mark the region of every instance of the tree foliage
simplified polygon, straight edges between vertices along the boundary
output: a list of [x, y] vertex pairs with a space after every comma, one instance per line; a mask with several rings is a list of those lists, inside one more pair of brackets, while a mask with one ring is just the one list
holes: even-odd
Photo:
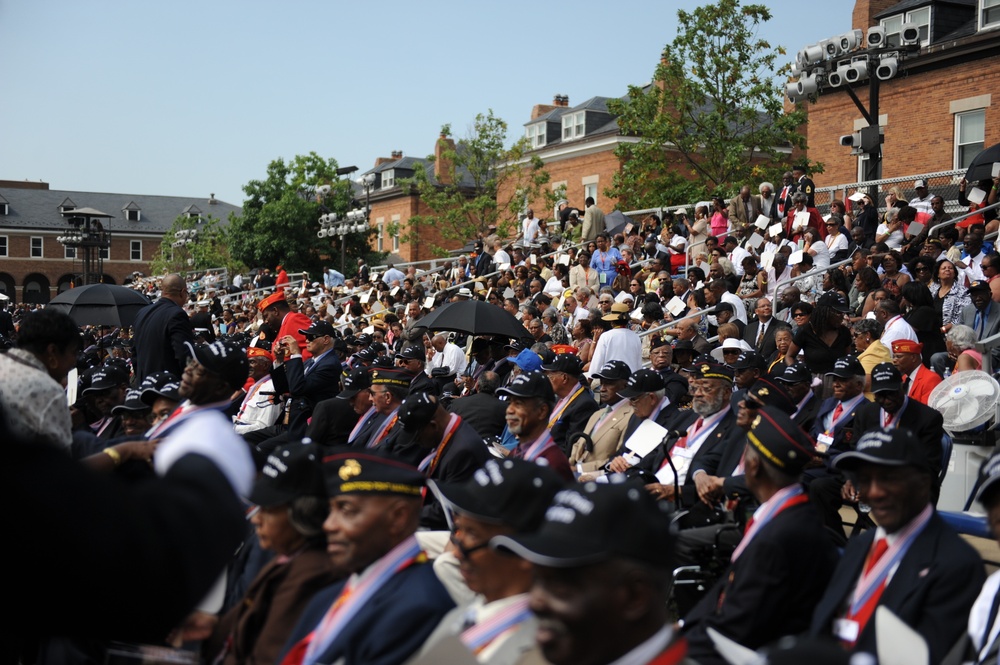
[[[306, 155], [297, 155], [287, 164], [281, 157], [272, 161], [263, 180], [251, 180], [243, 188], [246, 195], [241, 216], [231, 215], [229, 233], [232, 254], [249, 266], [273, 268], [280, 263], [289, 272], [305, 271], [318, 276], [326, 264], [340, 269], [340, 237], [317, 238], [319, 216], [327, 212], [335, 212], [342, 216], [350, 209], [353, 197], [350, 181], [337, 176], [337, 163], [333, 158], [325, 159], [313, 151]], [[348, 266], [353, 266], [359, 255], [371, 260], [378, 260], [384, 255], [370, 251], [367, 239], [376, 232], [372, 229], [367, 232], [347, 235]], [[317, 188], [328, 185], [330, 190], [324, 194]]]
[[169, 231], [164, 235], [159, 249], [150, 266], [152, 274], [182, 273], [186, 271], [225, 268], [232, 274], [245, 267], [230, 254], [228, 240], [228, 232], [218, 219], [212, 216], [197, 218], [191, 218], [186, 215], [181, 215], [175, 219]]
[[756, 4], [741, 5], [739, 0], [720, 0], [689, 12], [679, 9], [677, 37], [665, 47], [651, 86], [631, 86], [625, 100], [611, 100], [607, 106], [618, 118], [622, 133], [639, 138], [637, 143], [622, 143], [617, 150], [623, 166], [607, 193], [634, 207], [652, 207], [696, 200], [714, 193], [730, 194], [742, 185], [773, 177], [788, 167], [791, 159], [788, 148], [805, 148], [805, 137], [796, 130], [806, 119], [804, 111], [785, 112], [778, 59], [786, 53], [783, 47], [773, 46], [757, 34], [761, 25], [772, 18], [767, 6]]
[[[550, 178], [540, 158], [528, 155], [529, 145], [523, 138], [509, 147], [504, 146], [509, 125], [490, 110], [485, 114], [477, 115], [466, 137], [454, 144], [450, 141], [451, 129], [448, 124], [442, 128], [439, 146], [447, 183], [438, 182], [432, 170], [417, 163], [413, 177], [402, 182], [403, 187], [411, 187], [431, 213], [410, 217], [407, 228], [401, 231], [401, 239], [408, 242], [419, 237], [423, 226], [433, 225], [445, 240], [466, 242], [471, 239], [486, 236], [493, 225], [501, 236], [510, 235], [528, 202], [541, 199], [554, 203], [555, 196], [544, 188]], [[444, 254], [446, 249], [434, 246], [434, 252]], [[428, 157], [428, 163], [435, 165], [434, 155]]]

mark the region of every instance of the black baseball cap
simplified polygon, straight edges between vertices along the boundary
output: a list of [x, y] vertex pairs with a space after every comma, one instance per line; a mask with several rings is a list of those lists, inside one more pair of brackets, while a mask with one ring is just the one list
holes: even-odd
[[541, 367], [542, 371], [549, 371], [562, 372], [574, 376], [579, 375], [583, 369], [583, 364], [577, 355], [569, 353], [559, 353], [549, 360], [543, 363]]
[[151, 405], [144, 403], [141, 398], [142, 392], [138, 389], [127, 390], [122, 404], [116, 405], [110, 410], [113, 415], [125, 412], [135, 412], [148, 411]]
[[732, 365], [733, 370], [742, 370], [754, 368], [763, 370], [765, 365], [764, 359], [755, 351], [743, 351]]
[[411, 360], [418, 360], [422, 362], [426, 361], [426, 352], [423, 346], [411, 345], [404, 348], [394, 356], [396, 359]]
[[324, 319], [321, 319], [314, 322], [306, 329], [299, 329], [298, 332], [306, 337], [313, 336], [326, 336], [335, 337], [335, 331], [332, 325]]
[[871, 375], [871, 385], [870, 389], [872, 393], [887, 392], [898, 392], [903, 386], [903, 379], [901, 374], [892, 362], [885, 362], [879, 364], [872, 368]]
[[175, 401], [180, 401], [179, 390], [180, 379], [169, 371], [160, 371], [147, 375], [140, 385], [141, 398], [146, 404], [151, 406], [157, 397], [161, 397]]
[[886, 466], [914, 466], [929, 472], [928, 460], [924, 449], [913, 432], [907, 428], [897, 427], [892, 430], [883, 428], [866, 431], [858, 441], [855, 449], [841, 454], [834, 459], [833, 466], [838, 469], [851, 471], [856, 469], [860, 464], [867, 463]]
[[854, 356], [849, 355], [835, 361], [833, 370], [826, 373], [826, 376], [833, 376], [841, 378], [852, 378], [865, 375], [866, 373], [860, 361]]
[[774, 375], [775, 380], [791, 384], [806, 382], [811, 382], [813, 377], [811, 372], [805, 364], [801, 363], [796, 363], [789, 366], [784, 366], [783, 371]]
[[630, 375], [626, 385], [619, 393], [622, 397], [629, 399], [648, 393], [659, 391], [665, 389], [665, 383], [661, 375], [653, 369], [641, 369]]
[[608, 484], [587, 483], [559, 491], [547, 511], [540, 527], [533, 533], [494, 537], [490, 544], [498, 550], [511, 552], [537, 565], [559, 568], [586, 566], [619, 557], [637, 560], [662, 569], [669, 567], [674, 540], [671, 530], [669, 503], [656, 501], [638, 482], [614, 474]]
[[332, 497], [343, 494], [396, 495], [421, 497], [425, 482], [424, 475], [415, 467], [401, 460], [372, 453], [350, 450], [335, 453], [323, 458], [323, 472], [328, 496]]
[[520, 374], [511, 381], [507, 386], [496, 391], [498, 395], [504, 395], [511, 397], [529, 398], [534, 397], [541, 398], [552, 404], [556, 401], [555, 394], [548, 378], [540, 371], [532, 371]]
[[102, 391], [128, 383], [129, 379], [128, 369], [118, 364], [107, 364], [97, 368], [91, 375], [91, 384], [81, 393], [85, 394]]
[[604, 365], [599, 371], [592, 374], [594, 378], [611, 381], [624, 380], [628, 379], [632, 373], [631, 369], [624, 361], [618, 360], [611, 360]]
[[245, 349], [226, 341], [218, 340], [210, 344], [195, 346], [189, 342], [185, 342], [189, 351], [196, 360], [208, 370], [221, 376], [229, 386], [235, 389], [241, 387], [245, 382], [249, 374], [249, 364]]
[[428, 485], [445, 507], [485, 522], [508, 525], [520, 533], [533, 531], [539, 527], [547, 509], [556, 494], [564, 485], [560, 477], [549, 467], [518, 459], [489, 460], [463, 483], [439, 482], [433, 479], [428, 480]]
[[410, 433], [418, 431], [429, 423], [438, 409], [438, 402], [426, 392], [417, 392], [409, 395], [403, 400], [397, 412], [399, 421], [404, 431]]
[[338, 395], [339, 398], [346, 399], [351, 399], [360, 392], [369, 388], [371, 384], [369, 372], [367, 368], [363, 367], [356, 367], [343, 377], [343, 388]]
[[831, 290], [822, 294], [816, 303], [816, 307], [828, 307], [836, 311], [847, 314], [850, 310], [849, 304], [844, 295], [836, 291]]
[[796, 406], [792, 399], [785, 390], [772, 380], [766, 377], [761, 377], [747, 390], [747, 394], [753, 397], [758, 401], [769, 407], [776, 409], [787, 414], [791, 414], [795, 412]]
[[250, 501], [262, 507], [271, 507], [290, 503], [298, 497], [307, 496], [325, 497], [326, 493], [322, 470], [317, 446], [305, 440], [279, 447], [269, 454], [258, 478], [249, 496]]

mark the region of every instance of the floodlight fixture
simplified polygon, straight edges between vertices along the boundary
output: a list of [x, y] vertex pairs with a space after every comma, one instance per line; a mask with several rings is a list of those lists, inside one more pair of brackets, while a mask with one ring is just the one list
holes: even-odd
[[913, 45], [918, 43], [920, 39], [920, 29], [918, 25], [914, 23], [904, 23], [901, 28], [900, 37], [901, 43], [904, 45]]
[[854, 61], [849, 64], [844, 72], [844, 80], [849, 83], [854, 83], [868, 79], [868, 67], [867, 58], [863, 58]]
[[815, 75], [808, 75], [800, 78], [797, 84], [797, 94], [801, 97], [806, 97], [817, 92], [818, 90], [818, 82]]
[[896, 76], [898, 69], [898, 60], [895, 54], [881, 58], [875, 70], [875, 77], [880, 80], [885, 81], [889, 80]]
[[880, 26], [874, 26], [869, 28], [867, 35], [867, 46], [870, 48], [880, 48], [885, 46], [886, 40], [885, 30]]
[[840, 37], [840, 50], [844, 53], [849, 53], [859, 48], [863, 40], [863, 31], [859, 29], [855, 29], [850, 32], [846, 33]]

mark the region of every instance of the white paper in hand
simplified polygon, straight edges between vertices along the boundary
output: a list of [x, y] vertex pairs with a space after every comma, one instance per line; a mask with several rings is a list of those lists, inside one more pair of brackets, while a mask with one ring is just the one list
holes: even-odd
[[507, 287], [503, 293], [503, 297], [506, 299], [514, 297], [515, 293], [512, 287]]
[[685, 310], [686, 306], [684, 302], [677, 296], [673, 296], [666, 304], [667, 311], [673, 316], [678, 316]]
[[967, 195], [967, 197], [970, 202], [977, 204], [981, 204], [985, 200], [986, 196], [986, 192], [979, 188], [975, 186]]
[[994, 162], [992, 165], [991, 178], [997, 178], [1000, 174], [1000, 162]]
[[929, 665], [929, 650], [925, 639], [885, 606], [878, 606], [875, 613], [875, 624], [878, 662], [882, 665]]
[[749, 238], [746, 243], [746, 247], [755, 250], [761, 246], [765, 242], [764, 237], [759, 234], [755, 232]]
[[809, 224], [810, 215], [808, 211], [795, 212], [793, 224], [793, 229], [803, 229]]
[[804, 250], [798, 250], [790, 254], [788, 261], [789, 265], [796, 265], [802, 262], [804, 254]]
[[663, 439], [667, 432], [667, 430], [652, 420], [646, 419], [640, 425], [626, 441], [624, 447], [642, 457], [652, 451]]
[[754, 224], [756, 227], [762, 230], [767, 228], [771, 223], [771, 219], [764, 215], [759, 215]]
[[782, 231], [782, 224], [778, 223], [769, 227], [768, 232], [771, 238], [778, 236]]

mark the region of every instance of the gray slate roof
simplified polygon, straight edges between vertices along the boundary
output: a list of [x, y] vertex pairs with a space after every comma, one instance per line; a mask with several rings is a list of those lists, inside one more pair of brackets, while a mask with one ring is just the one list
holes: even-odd
[[[113, 232], [153, 233], [161, 235], [169, 230], [176, 218], [189, 209], [200, 209], [205, 218], [210, 215], [226, 224], [230, 212], [242, 214], [242, 207], [217, 200], [215, 204], [210, 204], [207, 197], [185, 197], [114, 193], [101, 193], [74, 191], [9, 188], [0, 188], [0, 196], [8, 202], [8, 215], [0, 217], [0, 228], [25, 228], [59, 230], [67, 228], [67, 221], [60, 212], [60, 206], [69, 199], [76, 208], [93, 208], [114, 217], [101, 220], [104, 228]], [[137, 209], [141, 211], [141, 221], [126, 221], [125, 208]]]

